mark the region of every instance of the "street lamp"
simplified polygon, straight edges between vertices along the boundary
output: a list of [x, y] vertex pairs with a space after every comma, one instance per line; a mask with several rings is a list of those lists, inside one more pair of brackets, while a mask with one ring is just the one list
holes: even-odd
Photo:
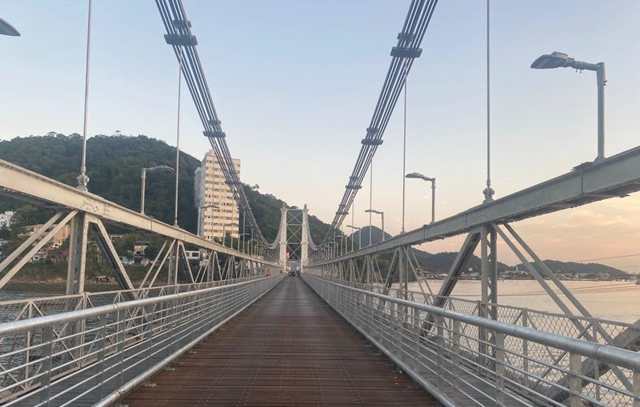
[[[384, 222], [384, 212], [382, 211], [377, 210], [373, 209], [368, 209], [364, 211], [366, 212], [364, 213], [369, 213], [376, 214], [381, 216], [381, 223], [382, 237], [381, 241], [385, 241]], [[370, 238], [369, 245], [373, 244]]]
[[431, 223], [435, 222], [435, 199], [436, 179], [432, 177], [428, 177], [416, 172], [406, 174], [406, 178], [415, 179], [421, 179], [428, 182], [431, 182], [432, 197], [431, 218]]
[[[361, 247], [361, 231], [360, 233], [361, 228], [353, 225], [347, 225], [347, 227], [353, 229], [351, 230], [357, 231], [359, 239], [359, 244], [358, 249], [362, 248]], [[352, 232], [352, 236], [351, 241], [352, 239], [351, 248], [352, 253], [354, 250], [354, 237]]]
[[170, 172], [174, 172], [174, 169], [168, 166], [164, 165], [159, 165], [154, 167], [146, 168], [142, 168], [141, 175], [141, 194], [140, 213], [144, 215], [145, 207], [145, 203], [146, 181], [146, 172], [152, 172], [161, 170], [165, 170]]
[[7, 22], [1, 18], [0, 19], [0, 33], [1, 35], [14, 36], [20, 36], [20, 33], [12, 26]]
[[563, 53], [557, 51], [550, 54], [546, 54], [539, 57], [531, 64], [531, 68], [536, 69], [551, 69], [565, 67], [571, 67], [581, 71], [587, 70], [596, 72], [597, 88], [597, 109], [598, 135], [597, 156], [595, 162], [604, 159], [604, 140], [605, 136], [604, 121], [604, 88], [606, 84], [605, 69], [605, 65], [603, 62], [595, 63], [590, 63], [576, 60]]

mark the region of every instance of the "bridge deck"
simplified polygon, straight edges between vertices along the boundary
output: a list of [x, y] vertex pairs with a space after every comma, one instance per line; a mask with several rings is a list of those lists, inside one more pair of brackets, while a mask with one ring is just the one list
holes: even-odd
[[130, 406], [204, 406], [208, 405], [313, 406], [335, 405], [348, 406], [435, 406], [439, 404], [351, 327], [298, 278], [286, 278], [282, 283], [251, 307], [232, 320], [166, 369], [127, 396], [122, 404]]

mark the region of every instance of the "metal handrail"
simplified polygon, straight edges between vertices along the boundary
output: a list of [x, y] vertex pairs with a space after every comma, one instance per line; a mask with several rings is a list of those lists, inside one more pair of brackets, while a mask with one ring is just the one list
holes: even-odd
[[[602, 344], [592, 335], [573, 337], [565, 336], [565, 331], [552, 328], [552, 332], [538, 332], [536, 325], [524, 323], [520, 326], [517, 318], [513, 321], [498, 321], [435, 306], [355, 287], [318, 276], [314, 273], [304, 273], [303, 278], [315, 292], [390, 359], [444, 405], [512, 406], [581, 405], [635, 407], [640, 401], [640, 354], [611, 344]], [[591, 325], [588, 330], [596, 330]]]
[[[487, 307], [496, 307], [500, 309], [511, 310], [520, 312], [525, 311], [530, 314], [539, 314], [545, 316], [588, 322], [596, 322], [602, 324], [613, 325], [623, 329], [634, 328], [634, 324], [627, 322], [597, 317], [587, 317], [580, 315], [569, 315], [556, 312], [546, 311], [506, 304], [501, 304], [492, 302], [488, 302]], [[414, 290], [407, 290], [407, 295], [415, 298], [424, 297], [429, 298], [432, 302], [436, 299], [445, 299], [449, 301], [455, 301], [472, 305], [476, 305], [482, 302], [478, 299], [470, 299], [452, 295], [446, 296], [442, 296], [434, 294], [425, 293]], [[351, 286], [347, 280], [330, 280], [342, 284]], [[372, 287], [376, 289], [384, 289], [382, 285]], [[392, 287], [389, 291], [398, 290]], [[354, 288], [359, 288], [357, 283]], [[365, 291], [368, 291], [365, 287]]]
[[[468, 315], [443, 309], [439, 307], [418, 303], [336, 283], [330, 280], [322, 279], [326, 283], [348, 290], [366, 295], [372, 296], [387, 302], [418, 309], [430, 313], [501, 333], [553, 347], [564, 351], [598, 359], [606, 363], [625, 367], [634, 370], [640, 370], [640, 353], [631, 351], [610, 345], [604, 345], [556, 334], [551, 334], [526, 327], [507, 324], [497, 321], [472, 315]], [[313, 276], [312, 278], [320, 278]]]
[[106, 305], [75, 311], [70, 311], [53, 315], [30, 318], [30, 319], [8, 322], [0, 325], [0, 337], [36, 329], [55, 324], [74, 322], [80, 320], [113, 312], [120, 310], [124, 310], [136, 307], [145, 306], [206, 294], [212, 292], [250, 284], [269, 278], [270, 277], [263, 277], [243, 282], [219, 286], [156, 297], [134, 300]]
[[60, 313], [7, 322], [0, 325], [0, 403], [7, 405], [74, 405], [78, 402], [89, 404], [120, 397], [130, 383], [139, 383], [191, 347], [254, 302], [281, 281], [282, 275], [253, 278], [246, 281], [166, 295], [136, 299], [82, 309], [67, 307]]
[[181, 283], [175, 284], [155, 285], [151, 287], [142, 287], [134, 289], [121, 289], [91, 292], [87, 291], [79, 294], [67, 294], [15, 299], [4, 300], [0, 301], [0, 307], [12, 305], [24, 305], [34, 301], [52, 301], [74, 299], [79, 299], [85, 297], [89, 298], [108, 295], [129, 294], [136, 295], [140, 293], [147, 293], [168, 290], [180, 290], [185, 288], [191, 291], [203, 286], [208, 288], [212, 286], [218, 287], [225, 286], [239, 282], [255, 279], [255, 277], [245, 277], [243, 278], [238, 278], [195, 283]]

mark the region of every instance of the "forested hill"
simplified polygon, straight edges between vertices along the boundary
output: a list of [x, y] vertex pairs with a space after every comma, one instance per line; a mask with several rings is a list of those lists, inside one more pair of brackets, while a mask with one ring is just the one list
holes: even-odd
[[[117, 135], [112, 136], [98, 135], [87, 139], [87, 171], [90, 178], [89, 191], [137, 211], [140, 204], [140, 176], [142, 168], [163, 165], [174, 167], [176, 150], [162, 141], [141, 135], [136, 137]], [[60, 181], [75, 186], [81, 158], [81, 136], [74, 134], [68, 136], [58, 133], [49, 133], [44, 136], [19, 137], [8, 141], [0, 141], [0, 158]], [[173, 175], [165, 172], [147, 173], [147, 184], [145, 210], [147, 214], [168, 223], [173, 222], [174, 182]], [[182, 228], [196, 232], [197, 210], [194, 203], [194, 172], [201, 161], [182, 151], [180, 159], [179, 222]], [[245, 185], [245, 190], [256, 219], [266, 238], [272, 241], [276, 236], [280, 219], [280, 211], [283, 201], [271, 195], [255, 191]], [[320, 241], [329, 226], [310, 215], [310, 228], [314, 241]], [[0, 202], [0, 212], [23, 204], [4, 198]]]

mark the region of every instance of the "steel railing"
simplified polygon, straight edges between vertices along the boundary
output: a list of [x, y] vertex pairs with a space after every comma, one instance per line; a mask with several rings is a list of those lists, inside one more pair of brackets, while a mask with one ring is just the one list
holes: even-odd
[[94, 292], [86, 292], [79, 294], [43, 296], [33, 298], [25, 298], [0, 301], [0, 323], [62, 313], [74, 310], [79, 310], [138, 299], [155, 297], [238, 283], [256, 278], [255, 276], [228, 279], [197, 283], [192, 283], [147, 287], [130, 290], [118, 290]]
[[0, 324], [0, 399], [7, 406], [58, 406], [84, 404], [107, 404], [116, 400], [124, 393], [150, 376], [263, 295], [281, 281], [281, 275], [270, 277], [256, 278], [242, 282], [132, 300]]
[[[358, 330], [373, 342], [417, 381], [446, 405], [511, 406], [534, 406], [541, 405], [564, 406], [640, 406], [640, 354], [629, 350], [543, 331], [512, 323], [506, 323], [398, 298], [324, 279], [306, 272], [303, 279], [329, 304]], [[626, 379], [612, 382], [605, 376], [615, 374]]]
[[[514, 324], [533, 328], [540, 331], [581, 339], [585, 339], [603, 344], [611, 344], [605, 335], [611, 338], [615, 338], [626, 333], [628, 335], [640, 336], [640, 325], [600, 318], [572, 315], [543, 311], [522, 307], [492, 303], [488, 303], [487, 308], [494, 309], [498, 321], [510, 324]], [[443, 297], [410, 289], [407, 293], [407, 299], [414, 302], [431, 305], [441, 300], [442, 308], [455, 312], [471, 315], [479, 315], [482, 301], [465, 298], [450, 296]], [[344, 280], [331, 279], [331, 281], [357, 288], [368, 290], [398, 298], [402, 296], [395, 286], [385, 290], [382, 284], [371, 284], [355, 283]], [[593, 329], [597, 326], [603, 330]]]

